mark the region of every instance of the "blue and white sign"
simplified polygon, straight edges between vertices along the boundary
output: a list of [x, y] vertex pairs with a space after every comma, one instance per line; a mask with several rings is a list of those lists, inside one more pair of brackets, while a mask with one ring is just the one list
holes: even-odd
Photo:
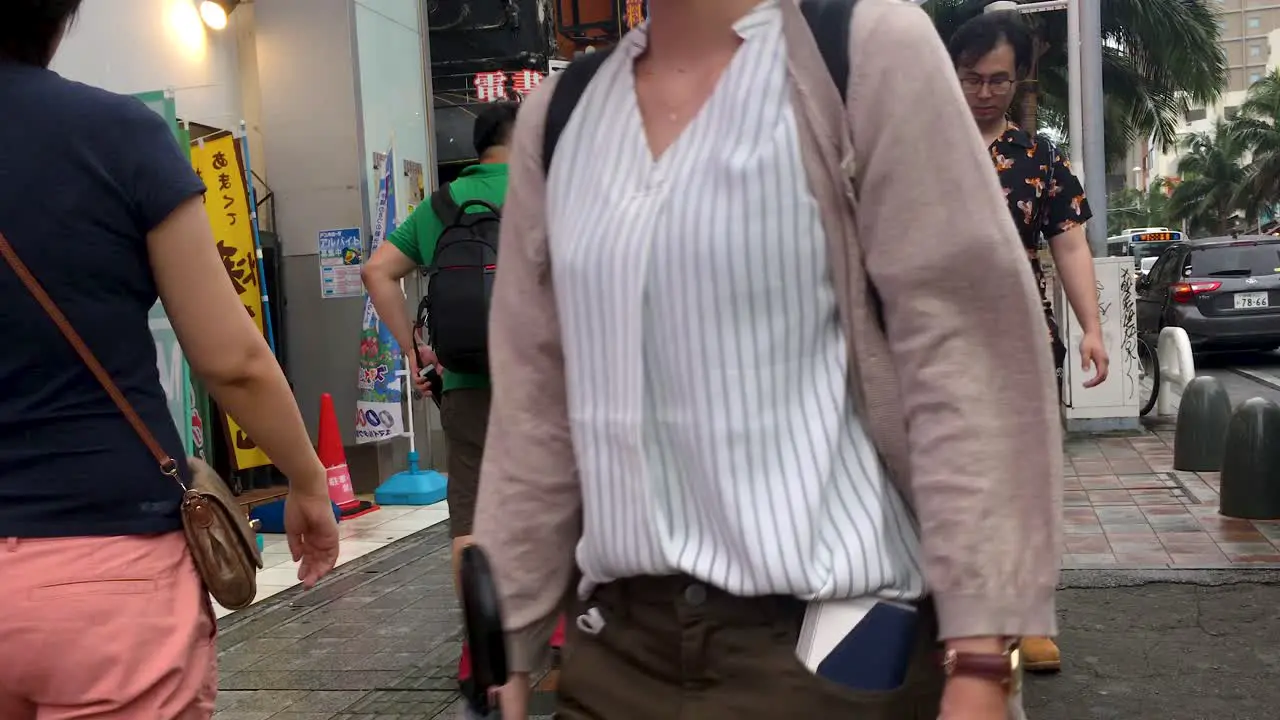
[[363, 244], [360, 228], [323, 230], [318, 233], [318, 244], [322, 297], [329, 298], [360, 297], [363, 290], [360, 274], [363, 258]]

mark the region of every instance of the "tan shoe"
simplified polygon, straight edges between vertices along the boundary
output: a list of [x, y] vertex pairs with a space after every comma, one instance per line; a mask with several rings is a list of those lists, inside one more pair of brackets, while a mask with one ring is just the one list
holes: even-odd
[[1027, 671], [1036, 673], [1057, 672], [1061, 669], [1060, 650], [1053, 640], [1043, 637], [1030, 637], [1022, 639], [1020, 646], [1023, 666]]

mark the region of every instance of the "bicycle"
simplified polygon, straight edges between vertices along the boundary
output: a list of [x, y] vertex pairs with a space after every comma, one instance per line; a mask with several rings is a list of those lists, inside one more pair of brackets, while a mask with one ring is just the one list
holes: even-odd
[[1160, 370], [1156, 348], [1140, 337], [1137, 340], [1137, 359], [1139, 363], [1139, 379], [1138, 383], [1139, 399], [1142, 404], [1140, 411], [1140, 416], [1145, 416], [1152, 412], [1157, 402], [1160, 388]]

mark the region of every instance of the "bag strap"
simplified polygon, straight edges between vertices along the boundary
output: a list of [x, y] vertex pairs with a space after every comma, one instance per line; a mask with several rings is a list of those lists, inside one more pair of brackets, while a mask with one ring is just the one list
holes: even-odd
[[543, 165], [544, 175], [549, 175], [552, 160], [560, 138], [578, 103], [591, 81], [612, 52], [613, 47], [605, 50], [587, 54], [576, 60], [563, 70], [550, 99], [543, 141]]
[[[833, 81], [837, 86], [842, 102], [846, 102], [851, 68], [849, 50], [852, 13], [857, 0], [800, 0], [800, 9], [813, 35]], [[543, 140], [543, 164], [544, 176], [549, 174], [553, 157], [560, 138], [583, 94], [613, 48], [583, 56], [563, 70], [550, 100]]]
[[4, 235], [0, 232], [0, 253], [29, 292], [40, 305], [119, 409], [158, 464], [162, 473], [174, 479], [185, 491], [186, 487], [179, 475], [177, 462], [167, 454], [118, 387], [35, 277], [18, 256]]
[[1050, 191], [1055, 180], [1056, 160], [1058, 153], [1058, 148], [1051, 138], [1038, 133], [1032, 140], [1046, 145], [1048, 158], [1044, 192], [1037, 212], [1036, 223], [1036, 232], [1043, 236], [1045, 232], [1045, 226], [1049, 219], [1049, 208], [1051, 201]]
[[460, 211], [459, 207], [451, 194], [450, 183], [445, 183], [431, 195], [430, 202], [432, 210], [443, 225], [447, 226], [455, 222]]
[[858, 0], [800, 0], [800, 9], [808, 24], [831, 77], [839, 92], [842, 102], [846, 103], [851, 70], [850, 53], [850, 32], [853, 9]]

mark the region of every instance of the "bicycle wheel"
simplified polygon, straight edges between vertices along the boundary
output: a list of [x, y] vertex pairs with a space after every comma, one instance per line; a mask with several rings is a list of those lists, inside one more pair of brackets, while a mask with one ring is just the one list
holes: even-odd
[[1156, 404], [1158, 397], [1160, 382], [1160, 372], [1157, 355], [1149, 343], [1139, 339], [1137, 349], [1137, 358], [1139, 362], [1139, 400], [1142, 404], [1140, 412], [1140, 416], [1146, 416], [1152, 411]]

